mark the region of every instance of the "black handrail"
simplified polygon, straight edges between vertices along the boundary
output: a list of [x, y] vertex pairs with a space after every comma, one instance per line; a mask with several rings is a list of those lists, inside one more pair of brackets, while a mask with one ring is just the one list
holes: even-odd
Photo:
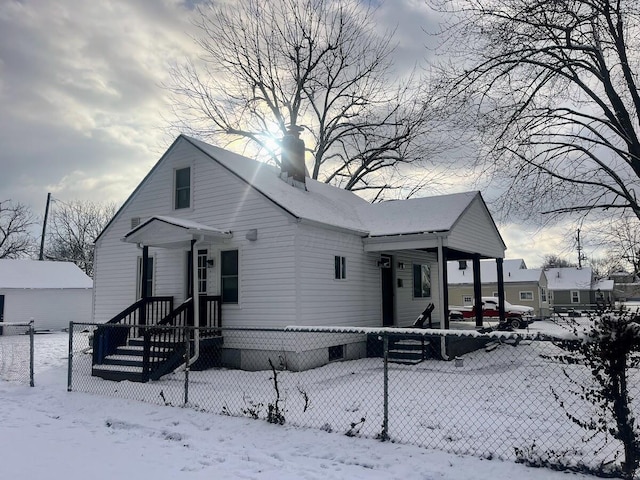
[[110, 326], [121, 325], [123, 328], [115, 328], [97, 327], [93, 335], [93, 365], [101, 364], [106, 356], [113, 354], [117, 348], [126, 344], [129, 338], [137, 336], [144, 332], [140, 327], [150, 324], [154, 324], [173, 310], [173, 297], [148, 297], [139, 300], [106, 322]]

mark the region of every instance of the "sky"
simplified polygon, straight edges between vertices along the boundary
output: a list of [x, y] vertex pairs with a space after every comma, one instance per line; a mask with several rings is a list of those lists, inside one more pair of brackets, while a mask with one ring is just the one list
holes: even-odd
[[[516, 478], [531, 480], [587, 480], [595, 477], [526, 466], [509, 461], [490, 460], [441, 452], [412, 445], [347, 436], [342, 433], [274, 425], [262, 420], [217, 415], [186, 408], [156, 405], [75, 391], [67, 392], [68, 333], [35, 335], [35, 386], [31, 389], [27, 382], [0, 380], [0, 426], [0, 449], [3, 453], [0, 469], [3, 478], [28, 479], [105, 480], [135, 478], [161, 480], [231, 479], [276, 480], [359, 480], [508, 480]], [[0, 336], [0, 375], [12, 371], [25, 371], [23, 359], [28, 355], [2, 355], [13, 352], [10, 341], [24, 346], [28, 336]]]
[[[169, 81], [168, 68], [198, 54], [190, 34], [196, 33], [190, 21], [193, 0], [114, 0], [95, 2], [80, 2], [69, 0], [1, 0], [0, 5], [0, 200], [10, 200], [28, 205], [37, 216], [43, 217], [48, 191], [58, 201], [88, 200], [121, 204], [160, 157], [173, 140], [166, 128], [171, 117], [167, 90], [161, 86]], [[396, 28], [396, 65], [406, 69], [430, 54], [426, 46], [433, 43], [437, 22], [422, 0], [390, 0], [382, 4], [377, 14], [380, 30]], [[529, 267], [539, 266], [547, 253], [566, 253], [567, 257], [575, 256], [566, 242], [567, 226], [561, 225], [540, 231], [534, 226], [501, 223], [499, 227], [507, 245], [507, 258], [524, 258]], [[461, 178], [450, 190], [437, 193], [476, 189]], [[492, 192], [484, 191], [485, 198], [491, 198]]]

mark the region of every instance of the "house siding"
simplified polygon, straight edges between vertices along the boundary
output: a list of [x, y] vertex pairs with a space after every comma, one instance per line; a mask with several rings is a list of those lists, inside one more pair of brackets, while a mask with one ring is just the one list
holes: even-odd
[[448, 247], [468, 252], [482, 252], [495, 258], [503, 258], [504, 252], [501, 239], [490, 216], [479, 198], [476, 198], [469, 206], [466, 212], [454, 226], [448, 237], [447, 242]]
[[[97, 242], [94, 322], [105, 322], [136, 301], [137, 258], [141, 256], [141, 249], [120, 240], [131, 228], [131, 219], [138, 216], [143, 221], [155, 215], [164, 215], [187, 219], [232, 232], [234, 237], [222, 245], [198, 244], [199, 249], [209, 249], [208, 256], [215, 261], [213, 268], [208, 269], [208, 294], [219, 294], [219, 276], [220, 254], [222, 250], [239, 249], [239, 268], [240, 296], [238, 305], [223, 305], [223, 321], [225, 326], [251, 326], [274, 327], [292, 324], [295, 318], [295, 301], [294, 290], [295, 264], [293, 252], [296, 225], [292, 217], [216, 162], [210, 159], [183, 139], [159, 162], [154, 171], [129, 200]], [[178, 304], [185, 299], [186, 250], [150, 248], [149, 253], [155, 260], [152, 295], [158, 296], [171, 295]], [[190, 166], [192, 170], [192, 208], [177, 210], [172, 209], [173, 172], [175, 168]], [[258, 241], [249, 241], [245, 237], [250, 229], [258, 229]]]
[[0, 289], [0, 295], [4, 295], [4, 322], [11, 322], [20, 323], [34, 320], [34, 329], [39, 330], [62, 330], [69, 327], [69, 322], [82, 323], [91, 323], [92, 301], [92, 289]]
[[[381, 326], [380, 283], [380, 275], [377, 263], [379, 255], [364, 252], [361, 237], [354, 234], [321, 228], [316, 226], [300, 224], [298, 228], [297, 249], [297, 269], [299, 304], [298, 324], [307, 326], [320, 325], [345, 326]], [[346, 279], [335, 279], [334, 260], [335, 256], [346, 257]]]

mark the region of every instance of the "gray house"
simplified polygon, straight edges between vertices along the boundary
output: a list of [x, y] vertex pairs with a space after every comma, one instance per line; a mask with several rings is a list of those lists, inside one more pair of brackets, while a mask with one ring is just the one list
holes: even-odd
[[[528, 269], [523, 259], [505, 259], [503, 263], [504, 292], [505, 300], [512, 304], [529, 306], [534, 308], [534, 315], [538, 318], [545, 318], [550, 316], [550, 305], [546, 273], [541, 269]], [[448, 279], [449, 301], [450, 305], [472, 306], [474, 302], [473, 296], [474, 292], [474, 267], [470, 262], [462, 261], [448, 262]], [[480, 275], [482, 286], [482, 296], [498, 297], [498, 287], [497, 270], [494, 262], [487, 260], [480, 261]]]
[[[164, 317], [186, 305], [213, 318], [200, 318], [200, 325], [234, 327], [337, 326], [371, 327], [411, 325], [429, 303], [434, 303], [433, 321], [447, 328], [446, 258], [491, 258], [500, 263], [506, 247], [479, 192], [370, 204], [353, 193], [308, 178], [305, 173], [302, 141], [292, 136], [283, 140], [294, 147], [284, 148], [282, 170], [184, 136], [179, 136], [121, 208], [96, 241], [95, 260], [94, 322], [126, 321], [121, 312], [139, 310], [147, 324], [157, 321], [148, 305], [155, 304]], [[336, 346], [336, 335], [306, 347], [275, 342], [279, 353], [285, 352], [291, 369], [304, 369], [325, 363], [331, 358], [356, 358], [366, 355], [366, 338], [356, 335], [342, 337]], [[220, 340], [225, 365], [250, 369], [266, 367], [255, 363], [253, 352], [266, 350], [265, 335], [223, 331]], [[206, 305], [192, 301], [193, 284]]]
[[599, 281], [595, 280], [591, 267], [585, 267], [581, 268], [573, 267], [568, 267], [564, 268], [549, 268], [546, 273], [554, 310], [561, 311], [569, 309], [582, 310], [591, 310], [595, 309], [598, 302], [611, 303], [613, 300], [613, 294], [614, 282], [610, 280], [603, 280]]

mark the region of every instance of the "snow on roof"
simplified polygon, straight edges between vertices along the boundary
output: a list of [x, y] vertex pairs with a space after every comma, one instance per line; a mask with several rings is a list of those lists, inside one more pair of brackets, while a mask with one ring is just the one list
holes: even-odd
[[587, 290], [591, 289], [592, 281], [592, 269], [589, 267], [580, 268], [574, 267], [565, 267], [563, 268], [549, 268], [546, 272], [549, 290]]
[[388, 201], [374, 204], [370, 204], [362, 209], [362, 215], [370, 229], [370, 234], [374, 236], [445, 231], [450, 230], [469, 205], [479, 194], [477, 191], [403, 200]]
[[94, 282], [77, 266], [71, 262], [39, 261], [24, 259], [2, 259], [0, 263], [0, 288], [13, 289], [47, 289], [76, 288], [83, 289], [92, 288]]
[[602, 279], [595, 282], [594, 281], [593, 289], [597, 290], [598, 289], [602, 290], [603, 291], [613, 291], [614, 287], [614, 280], [606, 279]]
[[460, 216], [474, 199], [480, 195], [478, 191], [372, 204], [351, 192], [322, 182], [306, 178], [306, 192], [300, 188], [293, 188], [280, 178], [280, 173], [278, 168], [243, 156], [183, 135], [185, 139], [296, 217], [376, 236], [442, 231], [450, 230]]
[[[540, 280], [541, 274], [541, 269], [527, 269], [523, 259], [505, 259], [503, 262], [504, 283], [536, 282]], [[467, 260], [466, 269], [460, 269], [460, 263], [457, 261], [448, 261], [447, 266], [448, 284], [460, 284], [473, 283], [473, 263]], [[495, 260], [480, 260], [480, 271], [482, 283], [497, 283], [497, 266]]]

